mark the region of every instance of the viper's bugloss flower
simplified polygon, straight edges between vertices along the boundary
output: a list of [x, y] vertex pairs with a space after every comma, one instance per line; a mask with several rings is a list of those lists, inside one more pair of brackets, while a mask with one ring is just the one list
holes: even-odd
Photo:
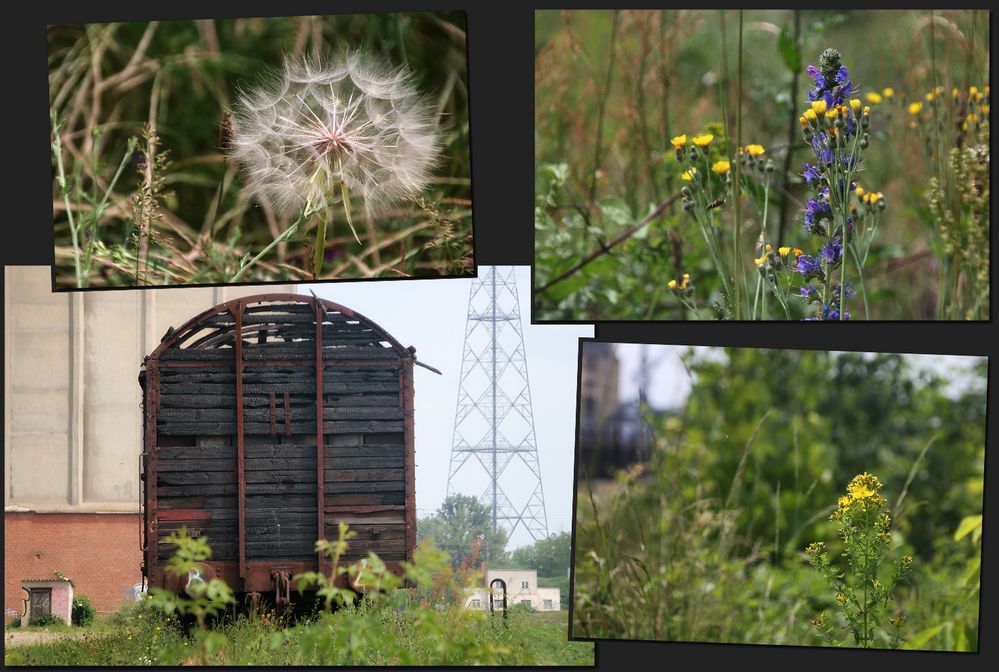
[[804, 226], [811, 232], [815, 225], [825, 219], [831, 220], [832, 216], [831, 206], [828, 201], [817, 199], [810, 199], [807, 204], [804, 216]]
[[820, 273], [821, 269], [821, 263], [819, 259], [810, 255], [803, 254], [798, 256], [796, 267], [797, 272], [803, 275], [816, 274]]
[[434, 104], [417, 90], [411, 73], [364, 52], [354, 51], [334, 56], [289, 58], [282, 68], [257, 85], [240, 92], [234, 108], [232, 157], [242, 165], [246, 191], [252, 196], [269, 201], [283, 214], [292, 214], [341, 194], [359, 202], [369, 216], [390, 206], [406, 194], [421, 192], [429, 182], [440, 148], [440, 136]]
[[834, 266], [840, 261], [842, 254], [842, 244], [839, 239], [833, 239], [820, 250], [820, 255], [823, 260], [826, 261], [827, 265]]
[[727, 174], [730, 170], [730, 162], [726, 160], [719, 160], [712, 165], [711, 170], [715, 173], [721, 175]]
[[714, 138], [713, 134], [703, 134], [705, 135], [696, 136], [692, 138], [692, 142], [698, 147], [702, 149], [706, 149], [710, 145]]
[[[807, 91], [807, 100], [814, 102], [822, 101], [829, 107], [843, 103], [845, 98], [853, 93], [853, 87], [849, 77], [848, 69], [842, 64], [839, 52], [834, 49], [827, 49], [820, 55], [818, 68], [810, 64], [806, 70], [807, 74], [814, 79], [815, 88]], [[824, 110], [815, 109], [817, 113], [822, 114]]]
[[801, 175], [810, 186], [814, 186], [818, 181], [821, 175], [821, 174], [817, 166], [813, 166], [806, 162], [803, 165], [803, 171]]
[[851, 319], [851, 313], [844, 311], [842, 319], [837, 306], [823, 305], [822, 319], [828, 321], [845, 321]]

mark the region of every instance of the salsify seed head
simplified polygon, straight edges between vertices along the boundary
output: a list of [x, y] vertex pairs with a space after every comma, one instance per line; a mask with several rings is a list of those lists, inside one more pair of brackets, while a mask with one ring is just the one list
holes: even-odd
[[440, 148], [440, 133], [433, 105], [418, 91], [408, 70], [392, 66], [377, 57], [358, 51], [347, 51], [335, 56], [316, 56], [286, 59], [282, 70], [274, 72], [257, 85], [241, 92], [234, 107], [232, 144], [229, 154], [242, 165], [246, 191], [255, 198], [266, 200], [284, 214], [292, 216], [306, 208], [349, 193], [350, 202], [359, 202], [369, 216], [394, 204], [406, 194], [421, 192], [427, 185]]

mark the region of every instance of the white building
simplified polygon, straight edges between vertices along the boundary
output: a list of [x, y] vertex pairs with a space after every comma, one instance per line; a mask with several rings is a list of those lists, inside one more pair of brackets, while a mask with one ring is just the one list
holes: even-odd
[[[493, 580], [500, 579], [506, 583], [508, 606], [525, 605], [537, 611], [560, 611], [560, 588], [537, 587], [537, 570], [489, 569], [486, 576], [486, 586], [469, 589], [466, 601], [466, 608], [489, 610], [489, 587]], [[498, 584], [494, 588], [494, 606], [499, 609], [502, 603], [502, 592]]]

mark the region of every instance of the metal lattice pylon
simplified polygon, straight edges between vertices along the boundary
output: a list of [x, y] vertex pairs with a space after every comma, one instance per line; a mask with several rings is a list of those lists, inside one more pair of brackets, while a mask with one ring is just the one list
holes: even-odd
[[480, 277], [473, 279], [470, 292], [447, 490], [448, 496], [456, 492], [474, 494], [491, 509], [493, 529], [502, 526], [511, 538], [522, 528], [536, 541], [549, 536], [533, 418], [528, 372], [514, 268], [480, 267]]

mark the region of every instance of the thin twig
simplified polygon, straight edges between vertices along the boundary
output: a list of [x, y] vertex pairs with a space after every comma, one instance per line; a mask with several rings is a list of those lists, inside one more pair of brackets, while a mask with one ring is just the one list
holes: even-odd
[[608, 243], [595, 250], [584, 259], [569, 269], [535, 290], [535, 293], [540, 293], [571, 276], [590, 263], [604, 254], [609, 253], [611, 249], [629, 239], [640, 230], [656, 219], [681, 196], [681, 192], [677, 192], [668, 199], [660, 204], [656, 209], [628, 230]]

